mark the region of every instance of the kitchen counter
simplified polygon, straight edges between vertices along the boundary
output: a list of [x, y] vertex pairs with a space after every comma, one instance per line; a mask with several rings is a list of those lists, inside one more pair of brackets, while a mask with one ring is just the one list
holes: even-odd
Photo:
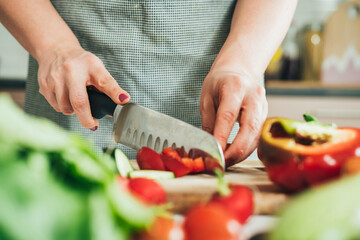
[[19, 79], [20, 80], [14, 79], [0, 79], [0, 93], [5, 93], [10, 94], [10, 95], [14, 101], [19, 107], [23, 109], [24, 108], [25, 94], [25, 87], [26, 83], [25, 80]]
[[344, 85], [340, 84], [332, 85], [327, 85], [320, 82], [300, 81], [280, 81], [270, 80], [265, 83], [267, 95], [272, 96], [307, 96], [330, 97], [360, 97], [360, 83], [356, 85]]

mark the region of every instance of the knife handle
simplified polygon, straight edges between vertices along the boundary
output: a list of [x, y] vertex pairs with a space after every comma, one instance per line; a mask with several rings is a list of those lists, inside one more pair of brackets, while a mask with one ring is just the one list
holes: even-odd
[[97, 119], [100, 119], [107, 115], [111, 115], [112, 116], [117, 105], [112, 99], [103, 93], [96, 91], [91, 90], [87, 90], [90, 106], [91, 112], [93, 117]]

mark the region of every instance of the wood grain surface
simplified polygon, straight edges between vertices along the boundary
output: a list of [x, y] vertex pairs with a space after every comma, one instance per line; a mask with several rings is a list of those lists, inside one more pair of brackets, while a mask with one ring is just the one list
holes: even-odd
[[[255, 198], [255, 214], [268, 215], [274, 214], [286, 204], [290, 197], [290, 196], [283, 192], [270, 181], [262, 164], [259, 160], [247, 160], [230, 168], [226, 171], [225, 178], [229, 183], [240, 184], [250, 187], [253, 190]], [[174, 179], [156, 180], [163, 186], [167, 193], [168, 201], [173, 204], [173, 212], [181, 214], [184, 213], [192, 206], [199, 203], [208, 201], [216, 191], [217, 180], [215, 176], [207, 174], [198, 174], [194, 175], [189, 175]]]

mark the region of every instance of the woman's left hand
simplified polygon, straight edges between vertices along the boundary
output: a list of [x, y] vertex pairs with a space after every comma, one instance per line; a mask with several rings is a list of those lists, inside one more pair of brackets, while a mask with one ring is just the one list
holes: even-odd
[[[259, 84], [259, 79], [255, 79], [245, 72], [234, 72], [226, 70], [219, 70], [212, 68], [204, 81], [201, 93], [200, 104], [200, 112], [202, 119], [202, 128], [206, 131], [214, 135], [219, 142], [223, 150], [227, 167], [242, 161], [254, 151], [257, 146], [262, 126], [267, 116], [268, 106], [264, 87]], [[232, 144], [228, 146], [227, 142], [232, 129], [236, 121], [239, 121], [240, 129]]]

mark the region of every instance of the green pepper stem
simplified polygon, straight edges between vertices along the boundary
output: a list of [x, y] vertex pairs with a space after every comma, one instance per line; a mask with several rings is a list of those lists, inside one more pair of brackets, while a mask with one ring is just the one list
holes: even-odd
[[318, 122], [318, 120], [313, 116], [309, 114], [305, 113], [304, 112], [303, 117], [306, 122]]
[[226, 196], [231, 194], [231, 190], [227, 181], [225, 181], [224, 175], [222, 171], [219, 169], [215, 169], [215, 173], [217, 177], [218, 182], [217, 183], [218, 192], [220, 196]]

